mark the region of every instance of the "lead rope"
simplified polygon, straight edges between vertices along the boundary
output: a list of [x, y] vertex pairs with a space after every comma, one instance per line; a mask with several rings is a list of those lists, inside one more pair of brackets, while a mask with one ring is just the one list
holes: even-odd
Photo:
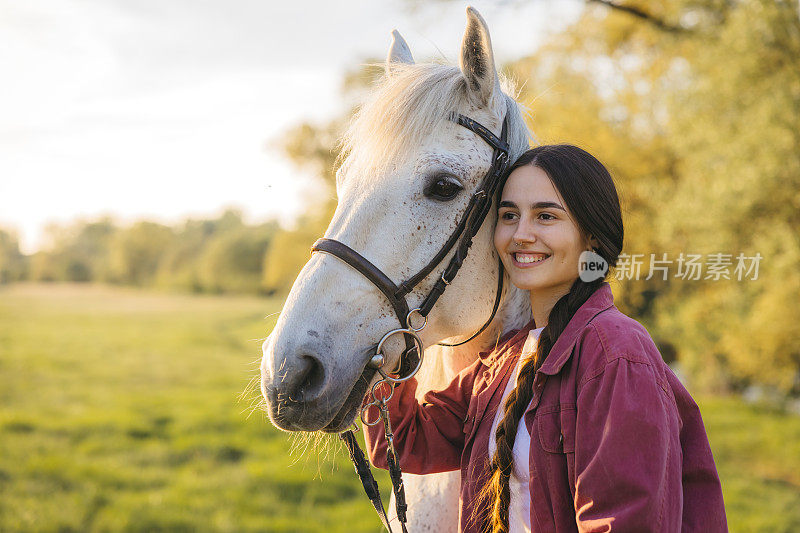
[[[374, 426], [382, 421], [387, 444], [386, 457], [395, 500], [396, 514], [403, 533], [408, 533], [406, 528], [407, 514], [407, 506], [401, 470], [394, 445], [394, 437], [387, 402], [393, 396], [396, 384], [410, 379], [418, 371], [422, 361], [423, 346], [417, 332], [424, 328], [425, 324], [416, 329], [412, 324], [408, 329], [395, 330], [386, 335], [378, 345], [376, 352], [369, 364], [374, 367], [381, 377], [370, 389], [372, 400], [360, 408], [360, 419], [365, 425]], [[398, 333], [409, 334], [417, 344], [416, 348], [420, 356], [420, 361], [410, 374], [396, 377], [389, 375], [382, 370], [384, 359], [381, 349], [384, 342], [392, 335]], [[357, 442], [352, 429], [339, 434], [348, 448], [352, 461], [366, 493], [387, 531], [392, 532], [379, 491], [377, 482], [371, 472], [370, 466]], [[368, 409], [373, 406], [378, 407], [379, 415], [374, 421], [369, 420]], [[385, 383], [389, 390], [382, 387]], [[406, 320], [410, 320], [410, 313]], [[358, 430], [357, 424], [353, 427]]]
[[381, 417], [384, 423], [385, 436], [387, 440], [387, 449], [386, 454], [390, 477], [392, 484], [395, 497], [396, 511], [403, 533], [407, 533], [405, 524], [407, 519], [406, 515], [407, 507], [401, 469], [399, 465], [394, 447], [392, 430], [388, 410], [384, 401], [380, 405]]
[[[394, 394], [394, 383], [381, 379], [375, 384], [389, 383], [391, 390], [388, 396], [377, 397], [375, 386], [372, 390], [374, 402], [370, 403], [362, 412], [362, 422], [368, 425], [375, 425], [383, 420], [384, 431], [387, 442], [386, 457], [395, 500], [395, 506], [397, 517], [401, 527], [402, 533], [408, 533], [406, 526], [407, 516], [406, 517], [407, 506], [402, 478], [402, 473], [394, 447], [393, 434], [386, 401]], [[380, 494], [377, 482], [372, 474], [370, 466], [358, 444], [352, 429], [339, 434], [340, 438], [345, 442], [352, 462], [365, 490], [382, 523], [389, 533], [392, 531]], [[370, 405], [378, 405], [380, 417], [373, 423], [364, 420], [364, 412]]]
[[371, 472], [370, 466], [358, 444], [352, 429], [338, 434], [344, 442], [348, 449], [351, 460], [354, 464], [355, 470], [361, 481], [366, 494], [374, 507], [382, 523], [387, 530], [392, 533], [392, 530], [381, 499], [378, 485]]

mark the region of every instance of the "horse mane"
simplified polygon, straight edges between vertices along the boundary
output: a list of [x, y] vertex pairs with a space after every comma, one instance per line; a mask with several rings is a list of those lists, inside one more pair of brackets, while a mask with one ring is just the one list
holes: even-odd
[[[391, 75], [383, 75], [353, 117], [340, 142], [340, 155], [338, 163], [352, 165], [364, 171], [381, 173], [401, 161], [408, 161], [425, 138], [439, 133], [448, 123], [447, 118], [468, 108], [469, 100], [467, 82], [459, 68], [451, 65], [432, 63], [415, 64], [392, 64]], [[509, 143], [512, 149], [510, 157], [513, 161], [528, 149], [532, 136], [524, 122], [522, 108], [513, 98], [517, 93], [515, 83], [500, 74], [501, 93], [495, 95], [491, 107], [496, 110], [505, 109], [509, 119]]]

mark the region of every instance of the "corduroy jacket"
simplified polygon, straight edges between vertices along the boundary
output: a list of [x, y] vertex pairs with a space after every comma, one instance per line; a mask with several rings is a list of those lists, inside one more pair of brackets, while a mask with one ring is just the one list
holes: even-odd
[[[721, 485], [698, 406], [664, 361], [644, 326], [617, 310], [609, 283], [604, 283], [575, 313], [535, 376], [533, 399], [523, 418], [531, 437], [529, 463], [532, 531], [537, 532], [574, 532], [641, 531], [714, 533], [727, 530]], [[524, 328], [507, 334], [492, 351], [480, 353], [477, 361], [459, 373], [446, 389], [427, 393], [421, 405], [415, 398], [416, 380], [399, 385], [388, 404], [400, 466], [406, 472], [421, 474], [457, 470], [461, 472], [459, 531], [479, 533], [475, 498], [488, 479], [488, 443], [490, 429], [508, 380], [533, 323]], [[382, 424], [365, 428], [368, 453], [374, 465], [386, 469], [386, 444]]]

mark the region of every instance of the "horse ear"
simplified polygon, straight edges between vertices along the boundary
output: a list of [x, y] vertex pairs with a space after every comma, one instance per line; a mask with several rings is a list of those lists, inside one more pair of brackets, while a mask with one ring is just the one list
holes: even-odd
[[393, 41], [387, 57], [386, 68], [387, 75], [391, 75], [392, 64], [414, 64], [414, 60], [409, 47], [406, 42], [396, 29], [392, 31]]
[[500, 88], [494, 60], [491, 42], [487, 25], [482, 16], [471, 5], [467, 10], [467, 25], [462, 43], [460, 59], [460, 68], [468, 83], [469, 92], [476, 97], [479, 104], [484, 106], [488, 105], [495, 90]]

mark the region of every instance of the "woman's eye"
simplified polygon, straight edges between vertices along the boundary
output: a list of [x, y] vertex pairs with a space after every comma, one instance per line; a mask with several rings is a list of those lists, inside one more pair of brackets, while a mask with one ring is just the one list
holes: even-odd
[[503, 220], [513, 220], [516, 216], [516, 214], [510, 211], [506, 211], [508, 212], [501, 213], [500, 218]]
[[555, 220], [556, 218], [556, 217], [548, 213], [542, 213], [538, 216], [543, 217], [547, 217], [543, 219], [545, 220]]
[[455, 198], [462, 189], [462, 186], [458, 183], [450, 179], [444, 178], [438, 178], [434, 180], [425, 188], [424, 193], [426, 197], [442, 201], [446, 201]]

